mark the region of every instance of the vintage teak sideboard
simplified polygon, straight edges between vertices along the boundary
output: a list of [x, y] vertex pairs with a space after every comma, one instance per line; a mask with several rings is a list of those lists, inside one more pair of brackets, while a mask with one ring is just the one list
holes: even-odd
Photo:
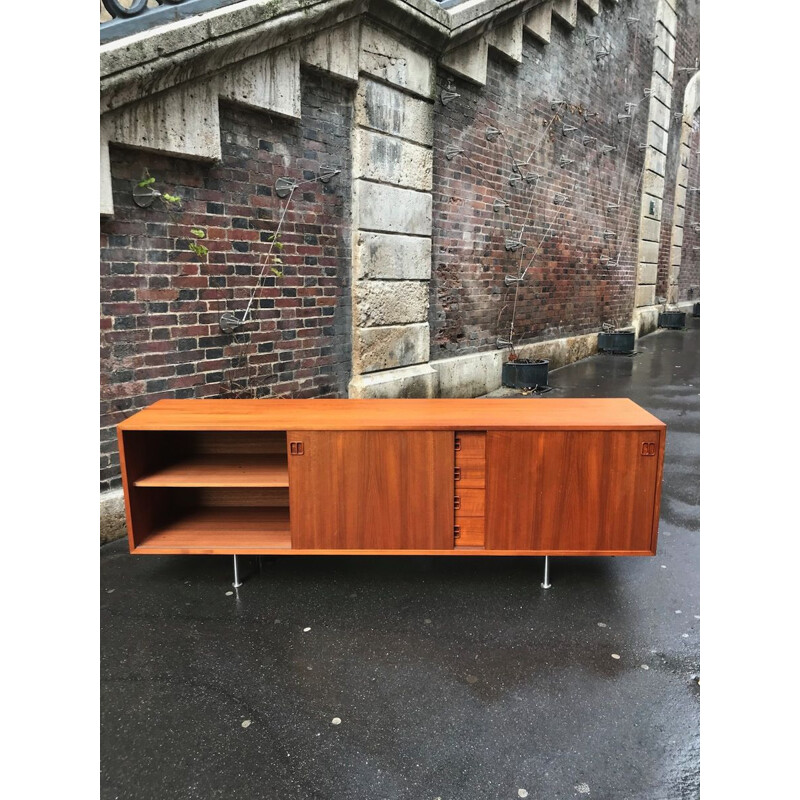
[[655, 555], [666, 425], [628, 399], [534, 399], [238, 400], [162, 400], [122, 422], [118, 429], [130, 551], [137, 554], [200, 554], [591, 555]]

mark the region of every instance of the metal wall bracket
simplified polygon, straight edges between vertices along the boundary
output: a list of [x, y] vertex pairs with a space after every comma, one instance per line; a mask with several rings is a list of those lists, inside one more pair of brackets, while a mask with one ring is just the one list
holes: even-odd
[[495, 142], [502, 133], [499, 129], [489, 126], [486, 131], [485, 136], [486, 140], [491, 142]]
[[624, 120], [633, 118], [631, 117], [633, 116], [629, 113], [621, 113], [617, 114], [618, 123], [620, 123]]
[[511, 286], [520, 283], [524, 280], [524, 275], [520, 276], [506, 275], [504, 278], [504, 282], [506, 286]]
[[585, 147], [588, 147], [596, 145], [597, 137], [589, 136], [583, 136], [582, 142]]
[[242, 326], [243, 322], [232, 312], [226, 312], [221, 315], [219, 323], [221, 331], [226, 334], [232, 333]]
[[562, 127], [562, 135], [566, 136], [568, 134], [578, 130], [577, 126], [565, 125], [563, 126]]
[[276, 179], [274, 186], [276, 195], [280, 198], [283, 199], [289, 196], [297, 186], [293, 179], [286, 177], [280, 177]]
[[563, 168], [566, 166], [574, 163], [574, 159], [570, 159], [562, 155], [560, 158], [559, 163], [560, 167]]
[[607, 203], [606, 210], [609, 211], [614, 211], [619, 209], [621, 204], [617, 203]]
[[510, 204], [506, 201], [498, 199], [495, 199], [493, 203], [493, 211], [496, 212], [505, 211], [510, 208]]
[[459, 93], [455, 92], [455, 86], [452, 79], [448, 79], [446, 88], [440, 93], [440, 99], [443, 105], [447, 106], [455, 99], [461, 96]]
[[506, 251], [515, 251], [521, 247], [525, 247], [521, 240], [513, 239], [510, 238], [505, 240], [505, 247]]

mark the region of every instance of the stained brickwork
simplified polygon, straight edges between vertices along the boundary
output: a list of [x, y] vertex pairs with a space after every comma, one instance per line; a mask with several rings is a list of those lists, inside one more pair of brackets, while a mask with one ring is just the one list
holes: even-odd
[[[115, 218], [101, 222], [101, 490], [119, 486], [119, 462], [113, 426], [133, 412], [163, 398], [197, 398], [226, 396], [246, 383], [261, 397], [345, 397], [350, 373], [350, 142], [353, 91], [317, 74], [302, 75], [302, 123], [225, 105], [221, 106], [222, 161], [213, 165], [111, 147]], [[218, 320], [224, 311], [244, 312], [285, 202], [274, 194], [274, 179], [284, 174], [298, 180], [312, 179], [322, 163], [340, 167], [343, 173], [326, 185], [314, 181], [297, 189], [282, 229], [283, 277], [274, 277], [268, 267], [252, 308], [252, 321], [237, 335], [222, 334]], [[159, 201], [145, 210], [134, 205], [130, 189], [147, 168], [158, 189], [182, 197], [181, 210], [166, 209]], [[191, 228], [202, 228], [207, 234], [207, 260], [190, 251]]]
[[[554, 20], [548, 46], [524, 36], [522, 65], [514, 66], [490, 51], [486, 87], [479, 88], [459, 78], [452, 79], [459, 97], [446, 107], [437, 102], [435, 122], [433, 275], [430, 306], [431, 359], [495, 348], [498, 337], [507, 339], [516, 296], [515, 343], [597, 331], [603, 322], [629, 323], [634, 302], [643, 151], [637, 146], [646, 140], [648, 106], [642, 90], [650, 86], [653, 68], [656, 1], [641, 0], [617, 5], [604, 4], [603, 13], [593, 18], [582, 6], [574, 32]], [[511, 189], [509, 146], [514, 156], [524, 161], [533, 150], [532, 162], [521, 169], [540, 176], [531, 189], [523, 180]], [[526, 250], [506, 251], [505, 240], [519, 237], [529, 204], [531, 210], [522, 235]], [[504, 284], [505, 275], [515, 275], [530, 262], [530, 268], [520, 289]], [[626, 102], [638, 103], [632, 122], [616, 120]], [[489, 125], [499, 128], [505, 135], [492, 144], [484, 136]], [[554, 198], [563, 192], [572, 200], [563, 210], [554, 205]], [[494, 200], [510, 200], [511, 211], [493, 211]], [[569, 101], [553, 122], [553, 100]], [[439, 75], [439, 92], [453, 76], [443, 71]], [[602, 156], [597, 145], [612, 145], [617, 149]], [[670, 226], [661, 228], [661, 241], [669, 242]], [[582, 143], [584, 135], [597, 138], [588, 148]], [[446, 159], [446, 148], [465, 151]], [[604, 231], [616, 232], [618, 238], [603, 238]], [[620, 203], [618, 210], [608, 210], [608, 203]], [[638, 18], [639, 25], [627, 22], [628, 16]], [[561, 168], [561, 157], [574, 161]], [[619, 249], [619, 265], [612, 264]], [[610, 55], [597, 57], [605, 49]]]

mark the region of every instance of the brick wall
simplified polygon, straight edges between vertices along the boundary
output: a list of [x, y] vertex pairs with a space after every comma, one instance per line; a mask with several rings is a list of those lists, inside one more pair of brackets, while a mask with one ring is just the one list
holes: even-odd
[[[699, 298], [700, 274], [700, 249], [700, 235], [699, 227], [700, 219], [700, 193], [688, 191], [686, 195], [683, 242], [681, 254], [681, 265], [678, 280], [680, 300], [690, 300]], [[700, 110], [695, 115], [692, 132], [689, 137], [690, 154], [688, 187], [700, 187]]]
[[[319, 75], [302, 75], [302, 124], [226, 105], [221, 106], [222, 163], [211, 165], [111, 147], [115, 218], [101, 222], [101, 491], [119, 485], [119, 465], [114, 426], [135, 411], [161, 398], [199, 398], [225, 396], [245, 379], [257, 396], [298, 397], [345, 397], [350, 373], [350, 134], [352, 122], [352, 91]], [[344, 169], [330, 184], [311, 183], [296, 191], [282, 229], [284, 277], [265, 276], [251, 313], [252, 321], [237, 335], [224, 335], [218, 325], [222, 311], [244, 312], [284, 202], [273, 193], [274, 178], [285, 174], [299, 180], [312, 177], [322, 163]], [[146, 168], [157, 179], [156, 188], [183, 197], [181, 210], [167, 210], [158, 202], [144, 210], [132, 203], [131, 188]], [[208, 262], [188, 249], [193, 226], [207, 231]]]
[[[527, 264], [558, 210], [552, 201], [558, 191], [573, 197], [545, 239], [518, 294], [515, 331], [519, 343], [598, 330], [603, 321], [629, 321], [635, 289], [638, 194], [635, 190], [644, 158], [637, 145], [646, 135], [646, 106], [643, 102], [634, 120], [626, 162], [625, 151], [630, 125], [616, 121], [625, 101], [641, 101], [652, 70], [652, 43], [624, 22], [625, 17], [638, 14], [648, 21], [641, 29], [650, 30], [655, 3], [643, 2], [603, 8], [603, 13], [594, 19], [581, 11], [575, 32], [553, 22], [550, 45], [542, 45], [525, 35], [522, 66], [514, 67], [490, 53], [487, 85], [481, 90], [456, 79], [456, 91], [463, 95], [446, 108], [437, 104], [434, 173], [434, 277], [431, 301], [432, 359], [494, 347], [498, 335], [507, 338], [515, 290], [504, 286], [504, 275], [517, 272], [521, 254], [505, 251], [504, 238], [519, 233], [532, 193], [526, 188], [509, 189], [510, 165], [506, 145], [522, 160], [536, 147], [531, 167], [541, 177], [534, 187], [530, 222], [523, 237], [530, 247], [521, 258]], [[605, 229], [618, 231], [622, 252], [619, 268], [601, 266], [602, 255], [616, 255], [616, 242], [602, 239]], [[605, 156], [581, 143], [583, 135], [597, 137], [597, 143], [617, 146], [617, 150]], [[551, 125], [553, 99], [567, 99], [571, 106]], [[487, 126], [499, 127], [506, 136], [493, 145], [484, 139]], [[494, 198], [511, 199], [512, 213], [493, 212]], [[601, 43], [611, 44], [612, 56], [598, 62], [593, 54]], [[467, 154], [448, 161], [443, 154], [446, 146], [462, 147]], [[608, 213], [605, 204], [620, 200], [622, 208]], [[558, 165], [561, 155], [576, 161], [563, 169]], [[564, 137], [562, 126], [576, 126], [578, 130]], [[599, 42], [586, 44], [586, 35], [600, 35]], [[444, 73], [439, 78], [443, 88], [449, 76]], [[583, 112], [598, 112], [586, 119]]]

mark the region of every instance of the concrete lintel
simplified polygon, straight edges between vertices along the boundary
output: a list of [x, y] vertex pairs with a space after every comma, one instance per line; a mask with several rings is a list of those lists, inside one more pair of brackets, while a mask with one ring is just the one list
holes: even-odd
[[442, 66], [460, 77], [482, 87], [486, 82], [488, 50], [488, 43], [484, 37], [478, 37], [444, 54], [440, 62]]
[[312, 39], [303, 41], [300, 48], [300, 55], [302, 63], [329, 73], [349, 82], [357, 82], [358, 75], [360, 20], [356, 19], [337, 27], [324, 31]]
[[547, 0], [538, 6], [529, 11], [524, 19], [524, 29], [533, 36], [543, 43], [550, 44], [551, 27], [553, 8], [553, 0]]
[[221, 159], [221, 150], [217, 88], [210, 81], [181, 86], [104, 116], [101, 123], [107, 126], [109, 141], [176, 156], [209, 161]]
[[577, 23], [577, 6], [578, 0], [554, 0], [553, 7], [553, 17], [566, 25], [570, 29], [574, 29]]
[[105, 125], [101, 124], [100, 139], [100, 215], [105, 216], [113, 216], [114, 210], [110, 160], [108, 134]]
[[488, 45], [512, 63], [517, 65], [522, 63], [523, 39], [523, 17], [517, 17], [509, 22], [491, 30], [486, 34]]
[[298, 53], [295, 47], [288, 47], [240, 63], [222, 73], [217, 79], [217, 90], [220, 97], [252, 109], [266, 111], [279, 116], [294, 119], [301, 119], [300, 62]]
[[581, 5], [585, 8], [590, 15], [595, 16], [600, 13], [601, 7], [600, 0], [579, 0]]
[[349, 398], [435, 398], [438, 393], [438, 374], [429, 363], [354, 376], [349, 383]]
[[408, 92], [432, 100], [435, 92], [435, 72], [433, 60], [422, 52], [405, 44], [395, 36], [384, 30], [366, 23], [362, 26], [359, 56], [359, 69], [383, 81], [396, 86]]

